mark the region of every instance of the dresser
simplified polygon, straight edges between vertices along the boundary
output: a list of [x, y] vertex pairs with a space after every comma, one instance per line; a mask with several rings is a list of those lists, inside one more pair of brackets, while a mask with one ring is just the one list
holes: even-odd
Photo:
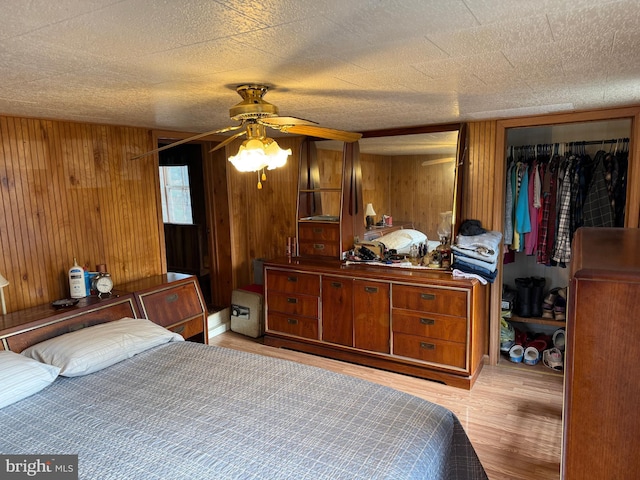
[[454, 280], [449, 272], [364, 265], [348, 265], [336, 260], [297, 257], [265, 261], [266, 329], [265, 344], [288, 348], [433, 380], [468, 389], [472, 387], [481, 369], [487, 345], [486, 289], [476, 280]]
[[640, 473], [640, 414], [637, 409], [640, 396], [640, 381], [637, 367], [640, 356], [640, 322], [638, 316], [640, 309], [640, 230], [615, 228], [580, 228], [574, 235], [569, 287], [565, 371], [563, 448], [561, 466], [563, 479], [615, 479], [630, 478]]

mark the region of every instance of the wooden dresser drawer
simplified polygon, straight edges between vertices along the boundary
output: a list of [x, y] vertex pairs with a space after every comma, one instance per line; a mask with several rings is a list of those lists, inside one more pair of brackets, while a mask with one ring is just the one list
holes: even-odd
[[424, 287], [417, 287], [402, 285], [393, 285], [392, 293], [393, 307], [423, 312], [428, 312], [463, 317], [467, 317], [467, 292], [463, 291]]
[[340, 238], [340, 227], [338, 223], [334, 224], [309, 224], [299, 223], [299, 239], [302, 241], [328, 241], [339, 242]]
[[205, 313], [199, 298], [198, 293], [193, 283], [189, 283], [175, 286], [151, 293], [139, 295], [142, 312], [145, 317], [162, 326], [167, 326], [175, 324], [183, 320], [189, 320], [197, 316], [204, 316]]
[[202, 318], [196, 318], [192, 320], [167, 327], [170, 330], [181, 335], [186, 339], [190, 338], [203, 332], [204, 328], [204, 323]]
[[466, 360], [465, 362], [466, 349], [465, 344], [449, 342], [442, 340], [399, 333], [394, 333], [393, 340], [393, 354], [425, 361], [432, 362], [455, 367], [466, 368]]
[[318, 338], [318, 321], [317, 319], [291, 315], [286, 315], [278, 313], [274, 313], [270, 312], [268, 315], [268, 320], [267, 331], [280, 332], [305, 338], [317, 340]]
[[392, 321], [393, 331], [396, 333], [402, 333], [419, 336], [435, 338], [464, 344], [466, 342], [467, 320], [461, 317], [457, 317], [445, 316], [437, 314], [401, 313], [397, 310], [393, 312]]
[[292, 315], [298, 315], [318, 318], [318, 296], [292, 294], [280, 292], [268, 291], [267, 293], [267, 304], [270, 312], [279, 312]]
[[268, 291], [275, 291], [291, 293], [320, 296], [320, 275], [270, 270], [266, 270], [266, 280]]
[[341, 255], [340, 246], [339, 242], [332, 242], [320, 240], [314, 241], [301, 241], [299, 243], [299, 251], [300, 255], [327, 256], [337, 258]]

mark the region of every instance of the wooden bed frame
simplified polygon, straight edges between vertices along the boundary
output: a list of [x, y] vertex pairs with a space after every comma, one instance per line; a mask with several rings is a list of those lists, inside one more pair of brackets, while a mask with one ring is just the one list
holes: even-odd
[[[27, 320], [26, 324], [14, 322], [14, 326], [6, 324], [4, 329], [0, 331], [0, 350], [10, 350], [18, 353], [35, 344], [54, 337], [90, 326], [120, 319], [124, 317], [139, 318], [133, 294], [125, 294], [102, 301], [95, 297], [85, 299], [75, 307], [54, 311], [48, 306], [39, 307], [27, 310], [27, 316], [23, 311], [21, 320]], [[8, 316], [2, 322], [7, 323], [13, 318]]]
[[48, 304], [10, 313], [0, 317], [0, 350], [9, 350], [19, 353], [30, 346], [48, 339], [86, 327], [127, 317], [136, 318], [148, 318], [156, 323], [189, 339], [208, 343], [207, 309], [196, 277], [190, 275], [167, 273], [167, 274], [150, 277], [119, 286], [110, 297], [102, 298], [91, 296], [80, 299], [76, 305], [67, 308], [57, 309]]

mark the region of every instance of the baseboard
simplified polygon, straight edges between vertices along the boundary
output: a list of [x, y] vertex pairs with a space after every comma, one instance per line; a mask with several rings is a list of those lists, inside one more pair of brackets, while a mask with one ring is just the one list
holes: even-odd
[[208, 319], [208, 334], [209, 338], [211, 338], [221, 334], [230, 329], [230, 308], [225, 308], [219, 311], [209, 314]]

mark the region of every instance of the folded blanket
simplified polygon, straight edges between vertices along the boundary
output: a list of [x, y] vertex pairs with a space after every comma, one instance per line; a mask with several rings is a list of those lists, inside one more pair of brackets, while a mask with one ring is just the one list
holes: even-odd
[[472, 269], [475, 271], [481, 272], [486, 274], [491, 275], [496, 271], [496, 268], [488, 268], [484, 265], [480, 265], [481, 262], [477, 261], [474, 263], [468, 261], [473, 259], [464, 258], [457, 256], [454, 261], [459, 265], [467, 267]]
[[485, 286], [488, 282], [485, 278], [480, 275], [477, 274], [464, 272], [460, 270], [456, 269], [455, 268], [452, 272], [453, 279], [454, 278], [476, 279], [479, 280]]
[[451, 266], [453, 269], [458, 270], [465, 273], [469, 273], [478, 275], [485, 279], [490, 283], [493, 283], [497, 275], [497, 270], [493, 272], [487, 273], [486, 269], [482, 269], [479, 267], [477, 267], [460, 263], [457, 257]]
[[457, 235], [455, 247], [465, 251], [472, 252], [478, 258], [486, 258], [490, 261], [497, 259], [500, 243], [502, 239], [502, 233], [497, 231], [488, 231], [482, 234], [469, 236], [461, 235]]
[[498, 261], [497, 256], [492, 260], [485, 258], [478, 258], [478, 256], [472, 252], [465, 250], [459, 249], [452, 246], [452, 251], [456, 258], [466, 263], [476, 265], [490, 271], [495, 271], [497, 267]]

